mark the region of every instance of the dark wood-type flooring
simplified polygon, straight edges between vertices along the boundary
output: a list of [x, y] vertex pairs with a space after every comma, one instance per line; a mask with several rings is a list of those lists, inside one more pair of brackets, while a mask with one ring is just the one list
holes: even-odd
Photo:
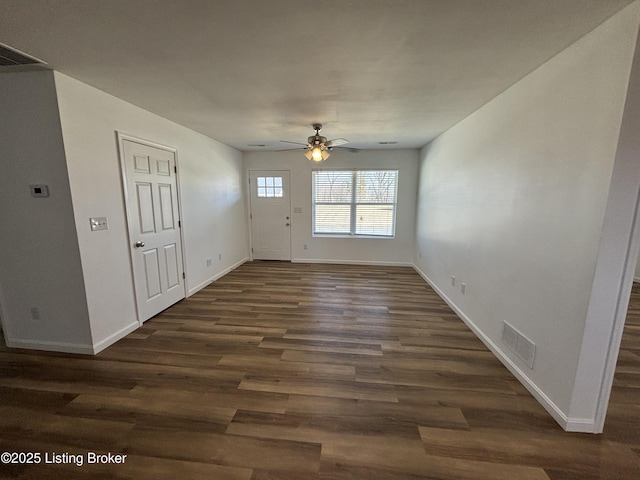
[[125, 464], [77, 466], [73, 464], [0, 465], [1, 478], [38, 479], [306, 479], [459, 479], [550, 480], [640, 479], [640, 289], [634, 289], [604, 435], [566, 434], [420, 277], [411, 268], [292, 264], [276, 262], [252, 262], [244, 265], [188, 299], [178, 303], [95, 357], [2, 348], [0, 352], [0, 451], [84, 454], [90, 452], [127, 454]]

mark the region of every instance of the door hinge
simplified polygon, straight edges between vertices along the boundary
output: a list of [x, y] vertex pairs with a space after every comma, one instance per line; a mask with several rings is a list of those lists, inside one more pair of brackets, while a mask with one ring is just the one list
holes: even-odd
[[250, 212], [250, 219], [252, 219], [252, 214]]
[[174, 166], [174, 173], [177, 173], [177, 166]]
[[182, 272], [182, 278], [185, 279], [186, 279], [186, 277], [185, 272]]
[[254, 251], [253, 246], [251, 249], [252, 254]]
[[181, 228], [181, 220], [179, 220], [178, 223], [179, 228]]

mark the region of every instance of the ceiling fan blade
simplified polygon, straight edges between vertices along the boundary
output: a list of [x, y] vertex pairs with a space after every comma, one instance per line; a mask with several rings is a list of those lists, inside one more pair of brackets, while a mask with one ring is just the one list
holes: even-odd
[[360, 153], [361, 150], [358, 148], [350, 147], [339, 146], [335, 147], [331, 147], [332, 151], [333, 149], [347, 151], [351, 153]]
[[[298, 148], [292, 148], [277, 150], [273, 151], [276, 152], [290, 151], [299, 150], [307, 150], [307, 147], [300, 147]], [[292, 143], [294, 142], [289, 142]]]
[[349, 141], [343, 138], [336, 138], [338, 139], [333, 139], [326, 142], [325, 146], [328, 147], [334, 147], [342, 145], [349, 143]]
[[292, 144], [305, 146], [306, 148], [307, 144], [305, 143], [296, 142], [280, 140], [280, 142]]

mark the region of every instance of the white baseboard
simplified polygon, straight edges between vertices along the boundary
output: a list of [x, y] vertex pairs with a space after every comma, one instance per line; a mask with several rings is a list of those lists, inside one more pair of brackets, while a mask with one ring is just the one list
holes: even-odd
[[568, 432], [583, 433], [603, 433], [596, 430], [596, 423], [594, 419], [578, 419], [569, 417], [567, 420], [566, 427], [562, 427]]
[[412, 265], [414, 269], [454, 311], [473, 332], [522, 384], [565, 431], [574, 432], [591, 433], [595, 433], [595, 419], [576, 419], [568, 417], [528, 376], [524, 371], [519, 368], [490, 338], [483, 333], [480, 329], [436, 284], [423, 272], [416, 265]]
[[377, 261], [365, 261], [337, 259], [319, 259], [299, 258], [295, 258], [290, 261], [293, 263], [303, 263], [326, 264], [335, 264], [356, 265], [379, 266], [393, 266], [414, 267], [413, 263], [409, 262], [399, 262]]
[[136, 330], [140, 325], [138, 321], [134, 321], [134, 322], [115, 333], [111, 335], [97, 343], [93, 345], [92, 353], [96, 354], [123, 338], [130, 333]]
[[250, 260], [249, 257], [245, 257], [245, 258], [218, 273], [196, 286], [192, 288], [188, 291], [187, 297], [191, 296], [220, 278], [234, 270], [240, 266]]
[[5, 339], [7, 347], [14, 348], [61, 352], [68, 353], [93, 355], [94, 351], [93, 346], [88, 344], [75, 344], [59, 342], [54, 342], [31, 340], [16, 340], [8, 338]]
[[29, 340], [19, 340], [6, 338], [6, 345], [11, 348], [17, 348], [78, 354], [94, 355], [98, 353], [135, 330], [139, 327], [139, 323], [135, 320], [134, 322], [108, 337], [93, 345], [85, 344], [76, 344], [60, 342], [56, 342]]

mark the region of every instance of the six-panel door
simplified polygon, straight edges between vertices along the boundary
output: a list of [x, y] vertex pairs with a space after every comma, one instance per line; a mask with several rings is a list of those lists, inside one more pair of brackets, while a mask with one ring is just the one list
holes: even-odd
[[126, 173], [128, 215], [137, 307], [140, 321], [145, 321], [185, 297], [182, 256], [177, 189], [175, 153], [170, 151], [129, 140], [123, 140], [123, 148]]

